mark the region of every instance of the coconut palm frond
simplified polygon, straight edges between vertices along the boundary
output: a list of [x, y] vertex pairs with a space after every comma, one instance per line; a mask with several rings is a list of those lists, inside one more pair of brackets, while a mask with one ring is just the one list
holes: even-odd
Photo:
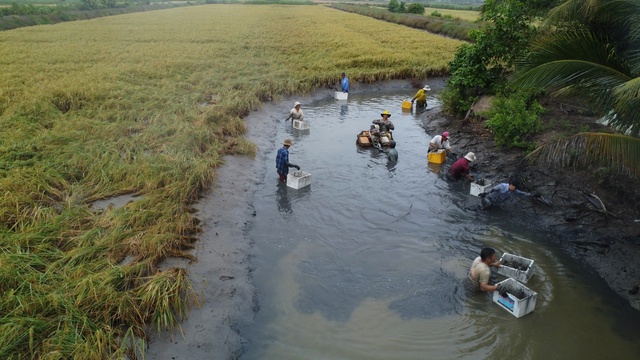
[[622, 103], [615, 103], [613, 108], [614, 110], [615, 116], [609, 120], [609, 124], [615, 127], [626, 134], [637, 137], [640, 136], [640, 112], [636, 109], [640, 109], [640, 98], [636, 98]]
[[591, 17], [591, 15], [599, 6], [600, 0], [568, 0], [558, 5], [549, 12], [543, 24], [545, 26], [556, 24], [560, 22], [576, 20], [582, 21], [586, 18]]
[[620, 86], [630, 80], [628, 76], [613, 69], [599, 64], [578, 60], [560, 60], [541, 64], [527, 71], [518, 74], [515, 84], [523, 86], [539, 86], [554, 89], [558, 89], [573, 85], [579, 85], [583, 88], [596, 89], [600, 89], [604, 91], [608, 91], [614, 87]]
[[613, 99], [611, 95], [611, 89], [617, 86], [623, 85], [628, 78], [623, 74], [612, 68], [593, 63], [576, 60], [564, 60], [542, 64], [528, 71], [519, 74], [515, 82], [516, 86], [526, 87], [530, 86], [550, 89], [553, 95], [560, 98], [580, 98], [589, 102], [594, 109], [604, 112], [609, 111], [613, 105]]
[[573, 136], [548, 143], [538, 148], [528, 155], [526, 159], [548, 166], [574, 166], [601, 165], [613, 168], [619, 172], [636, 178], [640, 177], [640, 139], [619, 134], [597, 133], [580, 133]]
[[629, 51], [627, 55], [629, 62], [630, 66], [630, 70], [631, 70], [633, 74], [640, 75], [640, 36], [637, 41], [636, 48], [634, 48], [638, 50]]
[[599, 12], [595, 15], [599, 17], [605, 18], [614, 23], [624, 26], [629, 26], [633, 27], [637, 26], [638, 20], [638, 16], [640, 13], [640, 1], [636, 0], [609, 0], [605, 1], [602, 1]]
[[569, 60], [577, 60], [600, 65], [610, 67], [624, 74], [629, 72], [626, 59], [618, 53], [617, 49], [600, 36], [585, 29], [574, 29], [567, 31], [559, 31], [539, 39], [532, 43], [531, 51], [527, 57], [521, 60], [518, 64], [525, 71], [538, 65], [554, 61]]
[[[577, 97], [589, 102], [596, 111], [607, 112], [614, 108], [615, 98], [612, 89], [622, 86], [634, 78], [630, 75], [629, 63], [625, 58], [620, 56], [613, 45], [605, 43], [596, 35], [586, 30], [573, 30], [555, 33], [540, 39], [535, 43], [528, 57], [520, 61], [514, 84], [518, 86], [529, 87], [541, 87], [551, 90], [554, 96], [568, 98]], [[618, 121], [623, 120], [622, 116], [617, 118]]]

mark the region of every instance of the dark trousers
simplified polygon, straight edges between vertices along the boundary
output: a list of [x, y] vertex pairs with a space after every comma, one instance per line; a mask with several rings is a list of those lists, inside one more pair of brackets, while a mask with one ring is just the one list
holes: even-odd
[[489, 210], [493, 205], [491, 201], [486, 198], [486, 196], [481, 198], [482, 208], [482, 210]]

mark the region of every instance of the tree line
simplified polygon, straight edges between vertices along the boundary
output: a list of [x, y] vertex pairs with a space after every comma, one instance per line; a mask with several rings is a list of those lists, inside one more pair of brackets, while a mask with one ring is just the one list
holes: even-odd
[[110, 8], [119, 8], [140, 5], [148, 5], [152, 2], [149, 0], [128, 0], [124, 1], [112, 0], [77, 0], [79, 1], [68, 3], [64, 1], [54, 6], [46, 5], [39, 5], [28, 3], [23, 3], [13, 2], [10, 6], [0, 8], [0, 16], [8, 16], [15, 15], [20, 16], [49, 14], [54, 13], [59, 13], [64, 11], [77, 10], [92, 10]]

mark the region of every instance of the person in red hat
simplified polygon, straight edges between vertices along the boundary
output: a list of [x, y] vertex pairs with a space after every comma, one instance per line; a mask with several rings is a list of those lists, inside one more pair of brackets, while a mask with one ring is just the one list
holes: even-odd
[[441, 135], [437, 135], [432, 138], [432, 139], [429, 143], [429, 152], [436, 152], [440, 149], [444, 149], [448, 150], [453, 155], [453, 151], [450, 145], [449, 140], [449, 133], [450, 132], [446, 131]]

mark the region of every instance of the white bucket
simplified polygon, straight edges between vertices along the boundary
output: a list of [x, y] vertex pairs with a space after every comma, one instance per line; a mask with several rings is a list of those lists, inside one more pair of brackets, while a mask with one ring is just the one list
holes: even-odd
[[335, 94], [335, 99], [338, 100], [347, 100], [348, 98], [348, 93], [347, 93], [340, 91], [336, 91]]

